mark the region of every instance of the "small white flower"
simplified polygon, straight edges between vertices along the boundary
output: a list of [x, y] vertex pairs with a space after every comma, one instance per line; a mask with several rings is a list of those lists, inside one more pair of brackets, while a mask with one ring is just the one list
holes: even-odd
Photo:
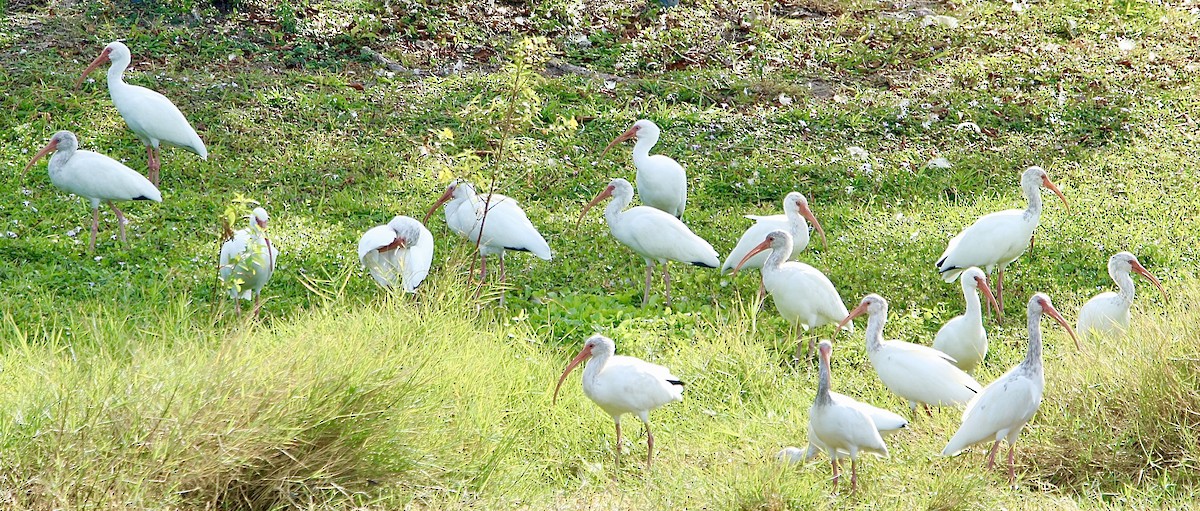
[[851, 146], [847, 147], [847, 151], [851, 157], [864, 161], [869, 158], [869, 153], [865, 149], [858, 146]]

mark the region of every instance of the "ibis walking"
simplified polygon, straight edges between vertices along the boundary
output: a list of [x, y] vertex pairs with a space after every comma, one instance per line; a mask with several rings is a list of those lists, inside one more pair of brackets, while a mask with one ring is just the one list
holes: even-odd
[[622, 430], [620, 417], [626, 414], [635, 414], [644, 424], [647, 436], [646, 465], [651, 466], [654, 440], [649, 421], [649, 412], [669, 403], [682, 400], [684, 383], [667, 368], [632, 357], [615, 355], [615, 344], [613, 340], [601, 335], [593, 335], [586, 342], [579, 354], [571, 360], [559, 379], [551, 402], [556, 402], [558, 392], [569, 373], [584, 360], [588, 360], [584, 370], [582, 384], [585, 395], [612, 417], [616, 430], [616, 465], [620, 464]]
[[994, 458], [1002, 439], [1009, 444], [1008, 460], [1010, 485], [1015, 479], [1014, 457], [1016, 441], [1022, 429], [1036, 413], [1042, 400], [1044, 385], [1044, 376], [1040, 322], [1043, 313], [1055, 319], [1075, 339], [1075, 333], [1051, 303], [1050, 298], [1046, 294], [1037, 293], [1030, 300], [1027, 307], [1027, 320], [1029, 335], [1028, 351], [1023, 361], [990, 384], [969, 403], [962, 416], [962, 424], [941, 453], [945, 456], [952, 456], [975, 444], [993, 441], [988, 457], [987, 469], [994, 467]]
[[55, 133], [44, 147], [36, 153], [25, 168], [25, 172], [45, 155], [53, 152], [48, 165], [48, 172], [52, 183], [62, 190], [88, 199], [92, 206], [93, 218], [88, 251], [94, 251], [98, 231], [100, 202], [106, 202], [117, 217], [121, 242], [126, 242], [125, 226], [128, 222], [122, 211], [115, 205], [114, 201], [125, 200], [147, 200], [162, 202], [162, 196], [157, 187], [136, 171], [107, 156], [90, 151], [78, 149], [78, 140], [72, 132], [63, 130]]
[[76, 83], [76, 89], [92, 71], [106, 62], [111, 62], [107, 75], [107, 83], [112, 101], [130, 129], [136, 134], [146, 147], [149, 171], [149, 180], [157, 186], [159, 182], [160, 156], [160, 146], [164, 144], [183, 148], [207, 160], [206, 146], [180, 111], [171, 101], [158, 92], [142, 87], [125, 83], [123, 77], [125, 71], [131, 62], [131, 52], [125, 44], [116, 41], [108, 44], [89, 65]]
[[976, 380], [953, 364], [953, 358], [931, 347], [895, 340], [883, 340], [883, 327], [887, 320], [888, 302], [878, 294], [867, 294], [858, 306], [847, 315], [839, 327], [864, 314], [869, 315], [866, 331], [866, 350], [870, 361], [881, 380], [889, 390], [909, 402], [910, 409], [915, 410], [917, 403], [935, 406], [951, 406], [964, 405], [978, 393], [981, 387]]
[[1042, 207], [1040, 188], [1045, 187], [1053, 191], [1069, 209], [1065, 196], [1049, 178], [1045, 170], [1034, 165], [1023, 172], [1021, 180], [1021, 188], [1028, 202], [1027, 209], [1011, 209], [985, 215], [951, 239], [936, 265], [944, 281], [951, 282], [964, 270], [975, 265], [990, 271], [997, 266], [996, 295], [998, 306], [1003, 310], [1003, 280], [1006, 267], [1020, 256], [1030, 245], [1033, 233], [1039, 224]]
[[682, 221], [660, 210], [645, 206], [638, 206], [625, 210], [632, 200], [633, 188], [626, 179], [616, 178], [584, 207], [580, 214], [580, 220], [594, 206], [606, 198], [614, 199], [604, 210], [605, 218], [614, 237], [642, 257], [646, 261], [645, 283], [642, 307], [648, 302], [655, 261], [661, 264], [667, 305], [671, 307], [670, 280], [668, 266], [670, 260], [715, 269], [720, 263], [716, 252], [709, 243], [693, 233]]
[[[792, 252], [793, 241], [787, 231], [775, 230], [766, 235], [759, 244], [753, 247], [734, 268], [735, 272], [747, 261], [763, 251], [771, 251], [761, 269], [763, 286], [771, 296], [780, 315], [792, 325], [797, 334], [796, 358], [800, 359], [801, 347], [805, 345], [800, 338], [800, 329], [806, 330], [836, 323], [847, 315], [847, 310], [838, 292], [831, 282], [822, 272], [811, 266], [800, 262], [786, 260]], [[807, 344], [804, 354], [806, 360], [810, 354], [816, 338]]]

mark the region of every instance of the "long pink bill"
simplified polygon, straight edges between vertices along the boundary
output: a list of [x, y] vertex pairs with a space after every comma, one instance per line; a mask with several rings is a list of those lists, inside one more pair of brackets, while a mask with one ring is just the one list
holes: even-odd
[[74, 89], [78, 90], [83, 81], [87, 78], [87, 76], [97, 68], [109, 60], [110, 49], [106, 47], [89, 65], [74, 85]]
[[572, 359], [558, 380], [554, 393], [553, 392], [552, 405], [556, 403], [557, 395], [565, 379], [575, 367], [579, 365], [583, 361], [592, 355], [592, 349], [590, 345], [584, 348], [574, 359]]

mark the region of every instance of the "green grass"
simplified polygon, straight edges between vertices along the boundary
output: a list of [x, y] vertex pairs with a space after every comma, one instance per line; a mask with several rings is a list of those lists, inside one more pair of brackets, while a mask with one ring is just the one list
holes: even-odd
[[[1195, 321], [1198, 198], [1194, 118], [1200, 116], [1193, 11], [1145, 2], [1094, 3], [1056, 0], [1015, 12], [1008, 2], [933, 7], [962, 21], [960, 28], [922, 27], [909, 11], [866, 1], [778, 3], [694, 1], [669, 10], [636, 0], [603, 4], [560, 0], [470, 5], [316, 1], [278, 7], [249, 2], [84, 3], [49, 14], [42, 3], [1, 2], [0, 72], [0, 163], [0, 262], [0, 502], [7, 508], [401, 508], [879, 508], [1180, 507], [1197, 488]], [[832, 495], [826, 464], [783, 468], [771, 456], [784, 445], [801, 445], [816, 372], [783, 364], [792, 349], [787, 326], [768, 305], [756, 318], [747, 313], [758, 278], [673, 266], [675, 307], [665, 310], [658, 286], [649, 307], [640, 309], [642, 262], [613, 239], [595, 212], [575, 226], [580, 207], [613, 176], [632, 177], [627, 145], [598, 157], [610, 139], [644, 116], [664, 128], [657, 152], [677, 157], [691, 177], [687, 224], [725, 255], [747, 224], [741, 214], [776, 213], [786, 191], [804, 191], [830, 237], [828, 249], [812, 245], [802, 259], [828, 273], [849, 306], [871, 291], [892, 301], [888, 337], [924, 342], [962, 306], [958, 288], [936, 280], [932, 265], [950, 237], [982, 213], [1021, 206], [1017, 177], [1027, 165], [1040, 164], [1066, 193], [1072, 209], [1048, 200], [1037, 242], [1007, 273], [1008, 317], [1035, 291], [1048, 292], [1069, 318], [1090, 295], [1112, 286], [1102, 266], [1113, 251], [1129, 250], [1166, 283], [1172, 303], [1140, 288], [1137, 336], [1074, 354], [1050, 327], [1046, 402], [1020, 445], [1017, 489], [983, 469], [978, 451], [948, 460], [935, 456], [958, 423], [955, 411], [915, 417], [912, 430], [890, 439], [893, 458], [864, 462], [862, 493]], [[163, 204], [129, 204], [130, 246], [117, 243], [115, 218], [104, 212], [97, 253], [86, 253], [89, 213], [82, 201], [54, 189], [42, 165], [19, 171], [56, 129], [73, 129], [83, 145], [144, 170], [144, 150], [110, 104], [99, 72], [76, 93], [71, 84], [104, 43], [124, 37], [135, 55], [128, 81], [162, 91], [186, 113], [210, 148], [207, 163], [182, 150], [164, 150]], [[399, 213], [420, 218], [453, 176], [485, 185], [495, 176], [498, 190], [519, 200], [556, 252], [550, 264], [518, 253], [510, 258], [506, 307], [493, 287], [474, 301], [466, 281], [471, 251], [435, 218], [436, 265], [419, 298], [385, 297], [359, 267], [353, 249], [361, 232]], [[570, 378], [556, 407], [548, 402], [555, 378], [586, 337], [599, 330], [617, 339], [618, 352], [662, 363], [689, 382], [685, 400], [653, 413], [660, 453], [648, 474], [636, 461], [645, 451], [640, 427], [630, 422], [625, 466], [612, 468], [612, 425]], [[264, 203], [281, 257], [259, 323], [238, 321], [215, 288], [218, 217], [241, 196]], [[862, 353], [860, 334], [840, 338], [834, 359], [835, 388], [879, 405], [903, 408], [879, 383]], [[1015, 320], [989, 330], [994, 350], [977, 376], [987, 383], [1021, 358], [1026, 332]], [[533, 72], [550, 56], [632, 79], [612, 87], [577, 76], [549, 78]], [[411, 77], [386, 73], [360, 50], [365, 45], [411, 68], [436, 71], [464, 61], [462, 74]], [[938, 155], [954, 163], [948, 170], [925, 166]]]

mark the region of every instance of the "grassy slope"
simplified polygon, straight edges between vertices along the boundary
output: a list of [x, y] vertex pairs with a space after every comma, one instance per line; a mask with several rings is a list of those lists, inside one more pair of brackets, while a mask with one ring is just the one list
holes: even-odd
[[[768, 306], [752, 332], [745, 311], [754, 279], [677, 268], [676, 310], [639, 309], [641, 264], [608, 236], [597, 214], [573, 228], [578, 207], [614, 175], [632, 175], [626, 148], [600, 159], [597, 151], [637, 117], [650, 117], [665, 128], [658, 151], [679, 158], [693, 178], [687, 223], [724, 253], [733, 244], [748, 212], [775, 212], [785, 190], [804, 190], [831, 237], [829, 249], [811, 248], [804, 259], [827, 272], [850, 304], [869, 291], [893, 301], [889, 336], [925, 340], [960, 307], [957, 287], [938, 282], [928, 270], [950, 236], [981, 213], [1019, 205], [1015, 177], [1029, 163], [1045, 166], [1071, 199], [1072, 213], [1048, 202], [1038, 247], [1010, 272], [1009, 315], [1036, 289], [1050, 293], [1061, 310], [1071, 311], [1107, 282], [1102, 263], [1113, 250], [1130, 249], [1172, 288], [1186, 284], [1196, 261], [1195, 91], [1194, 13], [1140, 3], [1092, 4], [1059, 1], [1014, 12], [1008, 4], [969, 4], [947, 11], [964, 21], [960, 29], [924, 28], [877, 4], [809, 5], [832, 15], [807, 18], [761, 17], [756, 3], [686, 5], [670, 12], [642, 12], [640, 2], [582, 9], [595, 26], [588, 49], [570, 45], [570, 14], [534, 8], [532, 17], [573, 62], [649, 80], [608, 89], [577, 77], [538, 80], [525, 94], [501, 171], [500, 190], [519, 199], [557, 251], [553, 265], [515, 255], [509, 305], [444, 329], [472, 342], [466, 352], [504, 360], [500, 367], [465, 366], [498, 377], [446, 378], [469, 373], [460, 358], [439, 359], [450, 339], [429, 343], [431, 351], [393, 352], [383, 361], [443, 360], [428, 367], [429, 399], [444, 403], [395, 413], [405, 419], [429, 412], [450, 429], [419, 436], [418, 475], [401, 453], [367, 463], [394, 483], [377, 490], [351, 474], [366, 500], [403, 498], [418, 486], [417, 501], [439, 508], [451, 502], [567, 506], [763, 507], [828, 503], [823, 466], [781, 472], [767, 457], [802, 437], [813, 373], [778, 366], [790, 349], [785, 326]], [[0, 42], [15, 53], [0, 81], [7, 94], [0, 129], [14, 142], [0, 147], [5, 240], [0, 241], [0, 304], [4, 311], [8, 416], [55, 416], [118, 391], [101, 386], [81, 404], [52, 393], [93, 377], [133, 374], [179, 384], [178, 351], [213, 357], [240, 338], [282, 358], [318, 356], [293, 346], [347, 346], [346, 378], [391, 383], [367, 369], [381, 362], [353, 347], [381, 331], [345, 327], [361, 321], [421, 346], [408, 306], [375, 307], [380, 298], [349, 250], [362, 230], [395, 214], [421, 215], [453, 174], [488, 180], [490, 152], [473, 159], [466, 150], [494, 151], [504, 113], [488, 104], [510, 89], [511, 32], [489, 45], [487, 24], [454, 17], [433, 4], [407, 25], [422, 33], [338, 35], [316, 29], [346, 5], [319, 4], [321, 14], [299, 23], [252, 24], [237, 16], [200, 25], [170, 12], [119, 12], [91, 3], [55, 18], [24, 11], [0, 22]], [[949, 508], [1001, 501], [1035, 507], [1102, 498], [1139, 507], [1182, 498], [1195, 483], [1194, 448], [1143, 445], [1150, 432], [1088, 424], [1088, 414], [1040, 415], [1019, 459], [1027, 479], [1015, 494], [978, 469], [974, 455], [946, 461], [933, 456], [956, 423], [954, 413], [941, 413], [893, 441], [893, 460], [866, 463], [867, 491], [849, 501], [863, 506], [900, 500], [918, 505]], [[142, 167], [144, 153], [109, 104], [101, 80], [73, 94], [69, 86], [104, 41], [127, 37], [137, 70], [128, 80], [166, 92], [198, 126], [213, 155], [207, 163], [176, 149], [165, 152], [163, 205], [130, 205], [132, 242], [128, 250], [104, 237], [94, 258], [84, 252], [87, 208], [53, 189], [40, 166], [24, 175], [18, 170], [54, 130], [70, 127], [84, 145]], [[655, 415], [662, 453], [650, 479], [631, 463], [610, 483], [611, 424], [572, 387], [561, 405], [547, 413], [544, 393], [569, 353], [596, 328], [617, 338], [619, 351], [664, 362], [690, 381], [688, 399]], [[264, 328], [250, 328], [220, 314], [214, 299], [215, 218], [238, 193], [266, 202], [283, 256], [268, 293]], [[1098, 397], [1063, 386], [1056, 373], [1127, 382], [1124, 368], [1057, 349], [1064, 337], [1052, 332], [1046, 412]], [[453, 51], [419, 51], [421, 37], [480, 49], [465, 75], [417, 80], [382, 75], [354, 49], [365, 42], [416, 68], [434, 68], [455, 60]], [[857, 342], [838, 349], [837, 386], [881, 405], [903, 406], [878, 385]], [[435, 220], [441, 268], [427, 286], [453, 290], [466, 271], [468, 251]], [[991, 332], [994, 351], [979, 377], [986, 382], [1020, 359], [1025, 334], [1017, 321]], [[40, 474], [58, 474], [25, 444], [38, 428], [13, 428], [5, 447], [35, 460], [5, 474], [12, 485]], [[183, 478], [164, 485], [132, 465], [122, 476], [149, 506], [191, 482]], [[376, 427], [381, 442], [408, 444], [402, 422]], [[1142, 292], [1140, 310], [1162, 315], [1162, 298]], [[1171, 352], [1186, 361], [1195, 336], [1181, 336]], [[299, 428], [307, 421], [267, 414], [264, 423]], [[922, 168], [936, 154], [956, 164], [949, 171]], [[234, 358], [247, 365], [265, 353], [249, 348]], [[1109, 463], [1129, 458], [1129, 470], [1111, 474]], [[849, 156], [848, 145], [868, 150], [867, 162]], [[72, 493], [50, 487], [40, 494], [70, 500]], [[290, 388], [287, 380], [260, 384], [262, 389]], [[430, 304], [461, 307], [450, 295]], [[1126, 53], [1116, 43], [1126, 37], [1137, 43]], [[48, 397], [34, 398], [25, 389], [44, 387]], [[110, 214], [101, 234], [116, 234]], [[144, 349], [152, 364], [133, 363]]]

